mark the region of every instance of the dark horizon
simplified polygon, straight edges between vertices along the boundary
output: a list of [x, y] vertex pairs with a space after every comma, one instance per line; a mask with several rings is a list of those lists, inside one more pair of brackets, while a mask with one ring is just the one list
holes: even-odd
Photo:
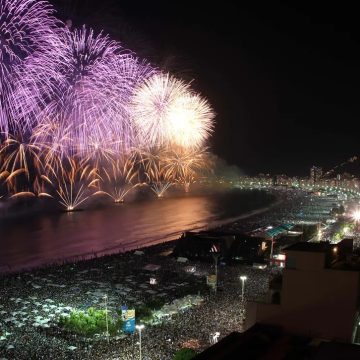
[[359, 96], [357, 86], [360, 82], [359, 53], [359, 42], [356, 31], [355, 9], [326, 5], [275, 5], [263, 7], [252, 5], [207, 4], [202, 7], [189, 2], [174, 4], [158, 2], [145, 3], [122, 2], [111, 0], [96, 1], [50, 0], [56, 6], [61, 20], [71, 19], [76, 26], [84, 23], [109, 34], [142, 57], [186, 80], [193, 80], [192, 86], [209, 99], [217, 114], [215, 131], [210, 144], [212, 151], [231, 165], [236, 165], [246, 174], [268, 173], [307, 176], [312, 165], [322, 166], [326, 170], [358, 154], [354, 124], [359, 117], [360, 112], [356, 102]]

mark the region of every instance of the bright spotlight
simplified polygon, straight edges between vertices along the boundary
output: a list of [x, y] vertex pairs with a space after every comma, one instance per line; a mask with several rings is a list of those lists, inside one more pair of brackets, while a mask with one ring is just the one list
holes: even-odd
[[360, 219], [360, 210], [357, 210], [353, 212], [352, 217], [357, 223]]

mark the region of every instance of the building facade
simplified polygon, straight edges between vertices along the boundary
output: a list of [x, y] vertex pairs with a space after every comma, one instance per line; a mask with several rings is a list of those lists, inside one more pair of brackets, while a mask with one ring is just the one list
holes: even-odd
[[247, 312], [247, 326], [251, 326], [256, 322], [281, 326], [287, 331], [295, 334], [345, 342], [359, 342], [360, 337], [359, 320], [360, 273], [358, 263], [351, 267], [338, 260], [342, 251], [342, 244], [332, 245], [328, 243], [297, 243], [285, 249], [286, 263], [282, 276], [281, 284], [277, 289], [270, 291], [267, 299], [263, 302], [249, 302]]
[[322, 177], [322, 168], [320, 167], [312, 166], [310, 170], [310, 179], [313, 184], [315, 184], [320, 181], [320, 180]]

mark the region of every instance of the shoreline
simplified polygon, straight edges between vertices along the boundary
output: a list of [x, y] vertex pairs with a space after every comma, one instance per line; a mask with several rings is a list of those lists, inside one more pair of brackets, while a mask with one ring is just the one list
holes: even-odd
[[[108, 256], [119, 256], [134, 251], [147, 249], [158, 246], [168, 246], [178, 240], [183, 231], [173, 236], [171, 235], [156, 239], [152, 239], [144, 243], [140, 246], [122, 245], [117, 245], [113, 247], [107, 248], [97, 252], [90, 251], [86, 253], [80, 254], [73, 257], [62, 257], [50, 262], [43, 263], [38, 265], [30, 266], [21, 266], [12, 267], [8, 265], [0, 266], [0, 277], [5, 277], [11, 275], [41, 270], [51, 267], [65, 266], [67, 264], [85, 261], [91, 262], [93, 260]], [[220, 227], [233, 224], [238, 221], [248, 219], [266, 212], [279, 205], [284, 201], [283, 199], [275, 198], [273, 203], [264, 207], [252, 210], [237, 216], [221, 220], [214, 220], [203, 226], [198, 226], [184, 230], [185, 231], [192, 231], [215, 230]]]
[[207, 228], [203, 229], [210, 230], [214, 230], [219, 227], [222, 226], [231, 224], [240, 220], [246, 219], [254, 216], [259, 215], [267, 211], [276, 206], [280, 205], [283, 201], [281, 198], [273, 203], [265, 207], [260, 208], [258, 209], [252, 210], [242, 215], [226, 219], [227, 220], [218, 220], [214, 222], [217, 224], [211, 225]]

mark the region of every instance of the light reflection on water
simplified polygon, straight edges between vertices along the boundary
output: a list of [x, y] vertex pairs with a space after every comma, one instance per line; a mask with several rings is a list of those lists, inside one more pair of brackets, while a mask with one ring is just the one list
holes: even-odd
[[0, 221], [0, 270], [4, 270], [9, 266], [15, 268], [36, 266], [64, 258], [70, 258], [80, 255], [131, 249], [165, 240], [178, 238], [181, 233], [186, 230], [203, 228], [215, 221], [235, 216], [264, 205], [266, 194], [258, 193], [251, 194], [237, 191], [232, 192], [200, 196], [190, 196], [119, 204], [99, 209], [94, 209], [70, 213], [42, 214], [29, 218], [6, 220]]

